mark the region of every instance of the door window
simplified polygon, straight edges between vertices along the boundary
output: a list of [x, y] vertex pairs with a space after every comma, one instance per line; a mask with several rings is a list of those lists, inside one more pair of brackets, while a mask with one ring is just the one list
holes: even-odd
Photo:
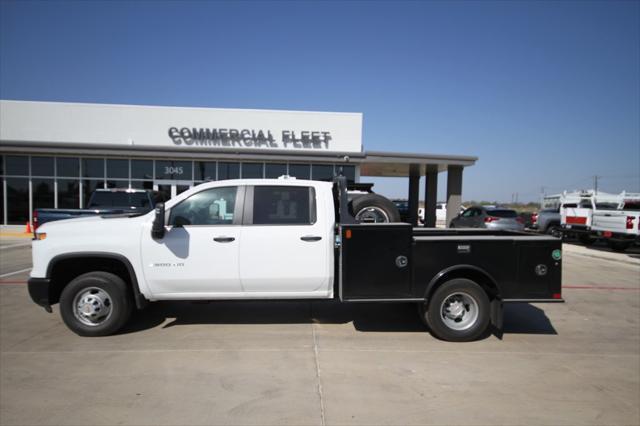
[[468, 217], [475, 216], [476, 209], [471, 208], [463, 212], [462, 217]]
[[315, 223], [316, 219], [315, 204], [315, 190], [311, 187], [283, 186], [255, 186], [254, 191], [253, 216], [253, 224], [258, 225], [307, 225]]
[[196, 225], [231, 225], [233, 222], [237, 189], [237, 187], [224, 187], [220, 188], [214, 188], [196, 193], [172, 208], [169, 220], [169, 225], [175, 226]]

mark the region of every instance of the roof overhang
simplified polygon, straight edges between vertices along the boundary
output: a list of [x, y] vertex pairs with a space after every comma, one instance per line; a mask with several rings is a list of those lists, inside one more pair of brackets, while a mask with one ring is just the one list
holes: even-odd
[[412, 165], [418, 166], [421, 175], [425, 175], [427, 170], [431, 170], [439, 172], [446, 171], [449, 166], [467, 167], [474, 165], [478, 158], [474, 156], [441, 155], [437, 154], [402, 153], [394, 152], [367, 151], [364, 158], [361, 161], [360, 176], [367, 176], [392, 177], [405, 177], [409, 176], [409, 170]]

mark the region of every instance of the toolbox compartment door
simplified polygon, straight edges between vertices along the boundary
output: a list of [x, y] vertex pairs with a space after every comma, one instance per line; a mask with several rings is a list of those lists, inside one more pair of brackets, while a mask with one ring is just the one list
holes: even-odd
[[561, 292], [560, 284], [561, 280], [561, 261], [560, 257], [554, 258], [554, 249], [556, 253], [560, 253], [560, 243], [554, 244], [550, 244], [546, 242], [542, 242], [537, 244], [526, 244], [518, 246], [518, 277], [519, 289], [518, 294], [523, 298], [551, 298], [553, 294]]
[[403, 223], [392, 224], [364, 224], [344, 225], [340, 227], [341, 238], [340, 263], [340, 284], [339, 292], [341, 300], [368, 299], [373, 300], [407, 298], [411, 296], [412, 264], [412, 225]]

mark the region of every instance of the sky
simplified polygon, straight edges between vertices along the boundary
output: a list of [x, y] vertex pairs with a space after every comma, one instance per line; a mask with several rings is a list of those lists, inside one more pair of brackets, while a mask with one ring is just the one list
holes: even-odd
[[[463, 199], [509, 202], [539, 200], [540, 194], [593, 187], [596, 175], [600, 191], [640, 191], [640, 1], [534, 1], [328, 2], [116, 1], [112, 2], [0, 1], [0, 95], [1, 99], [236, 108], [360, 112], [364, 114], [363, 141], [365, 150], [374, 150], [479, 156], [478, 162], [464, 172]], [[361, 179], [375, 182], [377, 191], [392, 197], [407, 197], [406, 178]], [[439, 174], [439, 200], [446, 197], [446, 174]]]

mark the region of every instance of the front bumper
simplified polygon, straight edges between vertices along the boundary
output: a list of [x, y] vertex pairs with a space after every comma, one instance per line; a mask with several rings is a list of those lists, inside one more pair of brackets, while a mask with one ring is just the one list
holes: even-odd
[[52, 311], [51, 307], [50, 290], [51, 280], [48, 278], [29, 278], [28, 283], [28, 288], [29, 294], [32, 300], [37, 304], [43, 307], [47, 312], [51, 313]]

